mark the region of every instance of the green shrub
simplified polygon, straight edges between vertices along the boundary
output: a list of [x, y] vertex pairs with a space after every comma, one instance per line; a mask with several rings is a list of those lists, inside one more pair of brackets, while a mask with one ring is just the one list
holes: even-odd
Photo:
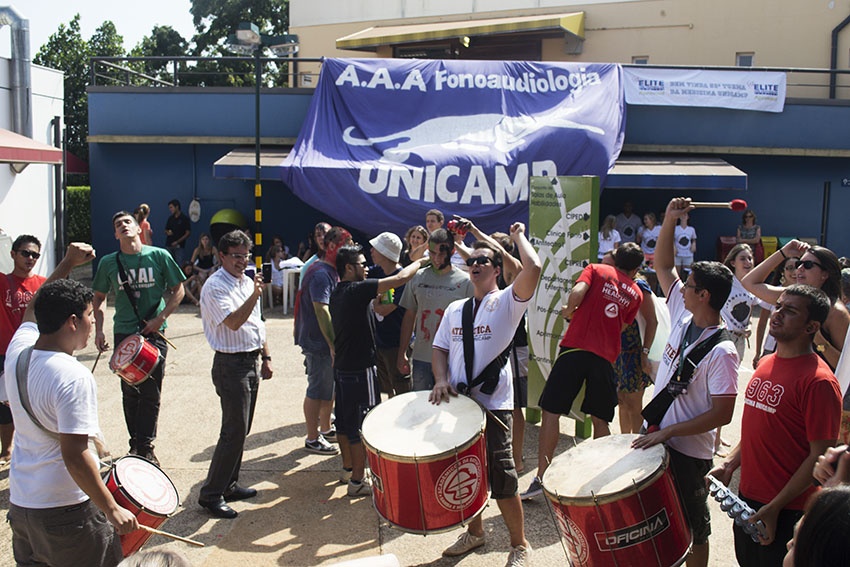
[[68, 237], [68, 242], [91, 242], [90, 186], [79, 186], [77, 187], [67, 187], [66, 202], [66, 225]]

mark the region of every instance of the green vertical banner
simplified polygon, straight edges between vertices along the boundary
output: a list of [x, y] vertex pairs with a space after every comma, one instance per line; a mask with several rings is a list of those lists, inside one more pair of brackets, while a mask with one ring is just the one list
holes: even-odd
[[[566, 176], [562, 177], [530, 177], [529, 239], [536, 248], [542, 263], [542, 272], [535, 296], [528, 310], [529, 345], [528, 400], [538, 400], [558, 353], [558, 344], [565, 331], [565, 321], [560, 314], [561, 306], [566, 304], [569, 293], [584, 267], [597, 257], [598, 237], [599, 178], [594, 176]], [[571, 415], [581, 422], [586, 418], [579, 409], [583, 396], [583, 391], [577, 398]], [[589, 419], [585, 424], [577, 423], [577, 435], [584, 437], [589, 435]]]

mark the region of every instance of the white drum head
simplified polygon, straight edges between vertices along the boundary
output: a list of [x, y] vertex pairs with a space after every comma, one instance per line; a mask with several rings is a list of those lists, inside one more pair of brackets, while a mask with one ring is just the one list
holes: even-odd
[[639, 435], [629, 434], [627, 435], [613, 435], [586, 441], [554, 458], [550, 466], [546, 469], [542, 481], [545, 490], [556, 497], [581, 498], [603, 497], [633, 490], [635, 485], [649, 478], [663, 466], [666, 450], [661, 444], [645, 449], [631, 449], [631, 443]]
[[126, 456], [115, 462], [115, 476], [116, 480], [128, 498], [145, 510], [156, 515], [166, 517], [176, 512], [179, 502], [179, 497], [176, 489], [166, 474], [160, 469], [145, 459], [133, 456]]
[[476, 402], [464, 396], [452, 397], [448, 403], [432, 404], [428, 400], [431, 391], [417, 391], [396, 396], [376, 406], [364, 419], [362, 427], [362, 436], [365, 442], [379, 452], [400, 457], [424, 457], [440, 455], [459, 447], [476, 437], [483, 430], [485, 418], [483, 410]]

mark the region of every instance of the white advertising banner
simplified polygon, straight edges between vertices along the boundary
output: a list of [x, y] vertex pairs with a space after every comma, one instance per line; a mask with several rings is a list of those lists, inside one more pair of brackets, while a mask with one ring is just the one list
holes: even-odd
[[781, 72], [741, 71], [715, 71], [707, 70], [640, 68], [624, 68], [624, 81], [627, 104], [642, 105], [713, 107], [772, 112], [783, 112], [786, 93], [786, 74]]

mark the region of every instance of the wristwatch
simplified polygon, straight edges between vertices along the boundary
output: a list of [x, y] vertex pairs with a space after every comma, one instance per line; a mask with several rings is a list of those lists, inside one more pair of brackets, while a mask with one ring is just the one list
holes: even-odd
[[646, 347], [643, 347], [641, 350], [642, 354], [646, 354], [647, 356], [650, 352], [650, 349]]
[[262, 361], [271, 361], [272, 359], [273, 358], [269, 355], [263, 355], [262, 357]]

